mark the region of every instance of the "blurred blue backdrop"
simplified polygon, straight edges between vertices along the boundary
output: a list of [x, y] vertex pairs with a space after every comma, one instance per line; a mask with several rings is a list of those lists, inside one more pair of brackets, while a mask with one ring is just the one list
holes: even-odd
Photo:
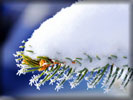
[[31, 78], [32, 74], [33, 73], [29, 73], [25, 75], [17, 76], [16, 75], [18, 69], [16, 65], [15, 59], [13, 55], [16, 51], [20, 51], [18, 47], [22, 44], [21, 43], [22, 40], [26, 40], [32, 35], [33, 31], [39, 27], [42, 22], [53, 16], [59, 11], [63, 8], [70, 6], [71, 4], [75, 2], [75, 0], [71, 0], [68, 2], [2, 2], [1, 5], [1, 22], [3, 22], [1, 26], [1, 46], [1, 73], [2, 78], [1, 83], [2, 81], [1, 88], [1, 95], [12, 96], [41, 96], [50, 95], [48, 96], [55, 95], [66, 94], [68, 93], [73, 95], [77, 93], [83, 94], [87, 94], [98, 91], [102, 91], [104, 90], [100, 89], [99, 84], [96, 89], [91, 89], [87, 90], [87, 86], [86, 82], [82, 81], [80, 85], [75, 88], [71, 90], [68, 82], [64, 83], [64, 88], [58, 92], [54, 91], [55, 85], [49, 85], [49, 81], [43, 86], [42, 86], [40, 91], [37, 90], [35, 86], [31, 87], [29, 84], [29, 79]]

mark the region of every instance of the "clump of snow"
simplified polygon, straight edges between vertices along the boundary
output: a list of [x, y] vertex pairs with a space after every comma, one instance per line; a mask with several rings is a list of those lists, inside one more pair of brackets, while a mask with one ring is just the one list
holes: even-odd
[[[67, 64], [71, 64], [72, 67], [76, 67], [80, 69], [84, 67], [86, 67], [91, 70], [92, 69], [96, 67], [102, 67], [106, 65], [107, 63], [111, 64], [115, 64], [115, 66], [121, 67], [124, 65], [128, 64], [128, 59], [124, 59], [123, 56], [129, 57], [129, 9], [128, 5], [124, 4], [101, 4], [81, 3], [84, 1], [80, 1], [80, 2], [75, 3], [69, 7], [63, 9], [54, 16], [46, 21], [42, 23], [40, 27], [34, 31], [32, 36], [28, 40], [25, 45], [25, 47], [24, 54], [29, 56], [34, 59], [38, 56], [47, 56], [51, 58], [52, 59], [56, 59], [67, 62]], [[84, 59], [81, 61], [82, 65], [76, 64], [72, 64], [66, 59], [64, 58], [68, 57], [74, 59], [77, 57], [80, 57]], [[88, 57], [87, 59], [87, 56], [83, 54], [85, 53], [89, 55], [93, 58], [93, 60], [90, 64]], [[111, 55], [115, 55], [118, 57], [117, 59], [113, 58], [113, 60], [107, 59]], [[100, 60], [96, 59], [96, 55], [97, 55], [102, 59]], [[28, 52], [26, 51], [31, 49], [34, 53]]]

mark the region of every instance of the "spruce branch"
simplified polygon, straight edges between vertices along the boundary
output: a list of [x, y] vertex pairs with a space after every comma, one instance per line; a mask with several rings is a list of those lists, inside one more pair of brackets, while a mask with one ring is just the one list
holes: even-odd
[[[65, 61], [61, 61], [57, 59], [52, 59], [48, 57], [44, 56], [37, 56], [37, 60], [35, 60], [30, 57], [26, 55], [25, 56], [23, 51], [17, 51], [16, 54], [14, 54], [15, 57], [19, 57], [16, 59], [17, 63], [21, 63], [16, 65], [20, 68], [22, 68], [18, 71], [17, 75], [24, 74], [35, 71], [41, 73], [38, 75], [34, 75], [30, 81], [30, 85], [34, 84], [37, 88], [38, 89], [40, 90], [40, 86], [44, 84], [46, 82], [50, 80], [51, 81], [50, 84], [52, 84], [56, 81], [57, 85], [55, 89], [58, 91], [59, 89], [63, 88], [63, 84], [67, 81], [71, 79], [72, 81], [73, 82], [70, 82], [71, 89], [72, 88], [76, 87], [84, 78], [87, 82], [88, 89], [89, 88], [95, 87], [98, 83], [99, 84], [101, 80], [105, 77], [104, 86], [107, 85], [109, 90], [115, 82], [116, 80], [121, 79], [121, 76], [124, 76], [124, 78], [122, 81], [121, 85], [123, 85], [123, 87], [126, 87], [131, 80], [133, 75], [133, 69], [128, 66], [127, 64], [122, 67], [123, 68], [117, 67], [113, 64], [109, 65], [109, 63], [102, 67], [96, 67], [89, 71], [89, 69], [85, 67], [86, 68], [82, 68], [78, 71], [75, 71], [76, 68], [73, 68], [71, 65], [77, 64], [75, 65], [81, 66], [83, 65], [82, 62], [84, 59], [79, 57], [77, 57], [74, 59], [67, 57], [65, 59], [70, 61], [68, 65], [67, 64]], [[97, 61], [102, 61], [102, 57], [101, 59], [98, 55], [92, 57], [86, 53], [83, 54], [86, 56], [87, 56], [87, 60], [88, 60], [90, 64], [93, 60], [93, 62], [97, 59]], [[115, 60], [120, 58], [116, 55], [112, 55], [114, 54], [111, 55], [106, 58], [113, 61]], [[128, 58], [125, 56], [121, 57], [126, 60]], [[124, 73], [127, 68], [127, 71], [125, 75], [124, 74]], [[107, 75], [106, 74], [108, 73], [107, 77], [103, 75]], [[44, 77], [41, 79], [39, 78]], [[96, 59], [92, 59], [95, 58], [97, 58]], [[89, 73], [89, 75], [86, 74]], [[31, 51], [26, 51], [29, 52]], [[75, 75], [76, 73], [76, 77]], [[108, 84], [109, 83], [111, 84]]]

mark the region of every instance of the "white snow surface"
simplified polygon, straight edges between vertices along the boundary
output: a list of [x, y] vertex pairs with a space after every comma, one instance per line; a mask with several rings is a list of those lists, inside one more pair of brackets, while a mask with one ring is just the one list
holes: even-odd
[[[102, 3], [104, 4], [92, 3], [84, 3], [83, 1], [79, 1], [64, 9], [64, 8], [54, 16], [51, 18], [42, 23], [40, 27], [33, 32], [32, 36], [28, 40], [25, 45], [25, 47], [24, 54], [29, 56], [34, 59], [38, 56], [47, 56], [53, 59], [56, 59], [67, 62], [67, 64], [80, 69], [86, 67], [91, 70], [92, 69], [96, 67], [103, 66], [104, 66], [108, 63], [111, 64], [115, 63], [115, 66], [121, 67], [124, 65], [128, 64], [128, 59], [124, 59], [123, 56], [127, 56], [129, 59], [129, 6], [126, 4], [110, 4]], [[65, 57], [68, 57], [73, 59], [77, 57], [79, 57], [83, 58], [81, 67], [79, 64], [71, 64], [69, 60], [65, 59]], [[112, 54], [115, 55], [119, 58], [117, 60], [113, 59], [113, 61], [106, 58]], [[88, 58], [82, 53], [86, 53], [92, 57], [93, 59], [92, 63], [90, 63]], [[35, 52], [33, 53], [27, 52], [26, 50], [32, 50]], [[100, 60], [96, 59], [96, 55], [97, 55], [102, 59]]]

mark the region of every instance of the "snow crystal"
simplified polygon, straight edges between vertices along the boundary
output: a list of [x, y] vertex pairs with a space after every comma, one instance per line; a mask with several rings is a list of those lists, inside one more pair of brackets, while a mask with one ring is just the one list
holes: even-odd
[[59, 85], [61, 84], [57, 82], [56, 85], [57, 83], [55, 90], [57, 90], [57, 93], [62, 87], [63, 89], [63, 85]]
[[19, 59], [15, 59], [16, 63], [19, 63]]
[[31, 79], [30, 78], [29, 82], [30, 80], [29, 85], [33, 86], [31, 85], [35, 83], [36, 84], [40, 75], [39, 74], [37, 75], [33, 75]]
[[79, 85], [79, 82], [74, 82], [76, 81], [72, 82], [69, 82], [72, 90], [74, 88], [78, 85]]
[[87, 90], [91, 88], [95, 88], [95, 86], [89, 84], [91, 83], [87, 82]]
[[13, 54], [14, 57], [18, 57], [18, 55], [17, 54]]
[[26, 74], [27, 69], [23, 68], [19, 69], [21, 70], [17, 70], [19, 71], [15, 74], [18, 75], [20, 76], [22, 74]]
[[[41, 25], [38, 29], [34, 31], [32, 37], [28, 39], [28, 40], [25, 45], [25, 47], [24, 54], [36, 59], [37, 56], [47, 56], [53, 59], [57, 59], [63, 61], [64, 61], [68, 64], [70, 64], [70, 62], [66, 59], [64, 58], [68, 57], [74, 59], [78, 57], [85, 59], [81, 61], [82, 65], [83, 66], [77, 65], [79, 66], [78, 68], [76, 64], [71, 64], [72, 67], [82, 69], [80, 68], [86, 67], [90, 70], [97, 67], [102, 67], [106, 65], [107, 63], [112, 64], [116, 64], [114, 65], [120, 67], [124, 65], [128, 64], [128, 59], [124, 59], [123, 56], [127, 56], [129, 58], [128, 56], [129, 52], [129, 8], [127, 4], [97, 4], [81, 3], [84, 1], [80, 1], [64, 9], [63, 9], [54, 16], [43, 23]], [[113, 60], [113, 63], [110, 59], [106, 59], [112, 54], [118, 56], [118, 58]], [[82, 53], [86, 53], [89, 55], [93, 58], [93, 61], [90, 63], [86, 55]], [[34, 53], [28, 52], [26, 52], [26, 50], [30, 50], [34, 51]], [[102, 59], [100, 60], [96, 59], [96, 55], [97, 55]]]
[[40, 90], [40, 86], [39, 83], [35, 83], [36, 89]]

